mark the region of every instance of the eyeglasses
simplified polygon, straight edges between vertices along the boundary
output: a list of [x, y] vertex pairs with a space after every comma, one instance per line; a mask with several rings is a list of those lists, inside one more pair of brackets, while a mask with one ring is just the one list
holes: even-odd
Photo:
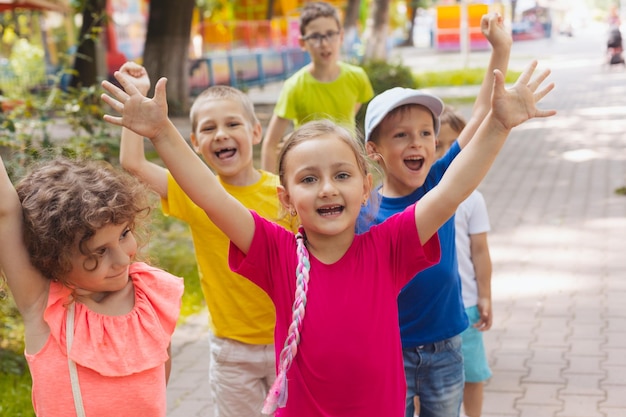
[[325, 34], [314, 33], [301, 38], [313, 46], [317, 47], [321, 46], [323, 41], [326, 40], [330, 43], [334, 42], [337, 38], [340, 33], [339, 31], [330, 31]]

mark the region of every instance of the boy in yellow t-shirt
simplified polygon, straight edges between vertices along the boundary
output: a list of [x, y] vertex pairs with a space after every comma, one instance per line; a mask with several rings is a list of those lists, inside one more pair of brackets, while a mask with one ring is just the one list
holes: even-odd
[[295, 128], [308, 121], [327, 118], [355, 130], [355, 116], [362, 104], [367, 102], [375, 95], [369, 79], [363, 68], [339, 61], [340, 50], [344, 35], [337, 9], [330, 4], [323, 2], [309, 2], [304, 5], [300, 18], [300, 47], [309, 53], [312, 62], [286, 80], [279, 96], [262, 145], [262, 169], [275, 173], [278, 146], [286, 130], [292, 121]]
[[[260, 416], [265, 396], [275, 377], [274, 331], [275, 323], [275, 312], [272, 302], [265, 292], [248, 280], [231, 271], [228, 264], [229, 239], [209, 219], [205, 212], [193, 203], [178, 185], [166, 169], [146, 160], [143, 147], [143, 139], [124, 127], [121, 140], [120, 161], [123, 168], [134, 174], [161, 196], [163, 213], [184, 220], [190, 226], [199, 270], [202, 290], [209, 310], [211, 364], [209, 377], [215, 415], [223, 417]], [[213, 86], [204, 91], [195, 101], [190, 112], [192, 132], [190, 137], [193, 148], [217, 174], [221, 183], [232, 196], [262, 216], [276, 222], [289, 229], [296, 230], [297, 225], [292, 217], [282, 214], [277, 194], [278, 176], [253, 167], [253, 145], [260, 142], [262, 129], [248, 96], [239, 90], [225, 86]], [[143, 94], [147, 93], [151, 83], [144, 67], [128, 61], [120, 69]]]

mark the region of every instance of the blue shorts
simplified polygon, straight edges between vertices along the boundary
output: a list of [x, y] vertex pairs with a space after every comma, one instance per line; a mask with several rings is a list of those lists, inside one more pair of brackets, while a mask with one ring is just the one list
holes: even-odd
[[463, 372], [463, 359], [461, 351], [461, 337], [458, 335], [441, 341], [413, 348], [403, 349], [404, 365], [407, 385], [406, 406], [405, 417], [414, 417], [414, 396], [418, 396], [420, 400], [420, 417], [458, 417], [463, 396], [464, 383]]
[[484, 345], [482, 332], [472, 326], [479, 321], [480, 316], [477, 305], [465, 309], [470, 323], [469, 327], [461, 334], [462, 342], [462, 351], [464, 362], [465, 381], [472, 383], [484, 382], [489, 379], [492, 375], [488, 362]]

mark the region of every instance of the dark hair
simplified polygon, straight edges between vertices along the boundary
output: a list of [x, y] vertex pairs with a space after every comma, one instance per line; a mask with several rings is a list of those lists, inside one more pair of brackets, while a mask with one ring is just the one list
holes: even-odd
[[253, 126], [259, 123], [258, 119], [255, 112], [253, 103], [247, 94], [233, 87], [221, 85], [215, 85], [204, 90], [195, 100], [190, 110], [191, 130], [195, 133], [198, 121], [198, 109], [200, 105], [210, 100], [223, 99], [227, 99], [237, 101], [240, 103], [244, 111], [244, 115], [246, 118]]
[[309, 23], [314, 20], [323, 17], [333, 18], [336, 22], [339, 30], [342, 27], [337, 9], [331, 4], [324, 2], [307, 2], [304, 6], [300, 15], [300, 32], [301, 36], [305, 35], [306, 28]]
[[[24, 226], [24, 240], [32, 263], [46, 278], [63, 281], [65, 275], [71, 271], [72, 254], [77, 245], [80, 252], [89, 257], [85, 244], [102, 226], [128, 223], [132, 230], [137, 229], [137, 220], [146, 218], [150, 211], [150, 207], [147, 188], [129, 174], [103, 161], [73, 160], [62, 157], [35, 165], [25, 177], [18, 182], [16, 189], [23, 208]], [[97, 259], [89, 258], [94, 261], [97, 268]]]

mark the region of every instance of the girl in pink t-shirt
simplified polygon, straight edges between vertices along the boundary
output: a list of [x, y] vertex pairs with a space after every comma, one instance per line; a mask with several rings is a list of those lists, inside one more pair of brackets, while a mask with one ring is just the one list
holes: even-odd
[[[496, 70], [492, 112], [486, 118], [474, 139], [450, 166], [441, 182], [416, 204], [363, 234], [355, 235], [356, 222], [361, 207], [372, 193], [372, 179], [361, 145], [348, 130], [324, 120], [307, 123], [295, 131], [284, 144], [278, 159], [279, 198], [286, 211], [300, 218], [302, 228], [296, 236], [256, 215], [227, 193], [211, 171], [190, 148], [168, 118], [164, 78], [157, 81], [154, 99], [145, 98], [122, 72], [115, 75], [123, 90], [106, 81], [102, 85], [113, 96], [103, 95], [103, 100], [123, 116], [105, 115], [105, 121], [128, 128], [150, 139], [177, 182], [189, 196], [231, 240], [230, 267], [253, 281], [267, 292], [276, 305], [277, 378], [266, 401], [263, 412], [285, 417], [403, 416], [406, 390], [403, 372], [396, 299], [401, 288], [419, 271], [438, 261], [439, 247], [436, 232], [454, 213], [459, 204], [474, 190], [488, 170], [512, 128], [530, 118], [550, 115], [554, 112], [537, 110], [535, 105], [551, 88], [534, 93], [548, 73], [530, 80], [536, 64], [532, 64], [511, 90], [504, 90], [504, 76]], [[215, 131], [214, 150], [230, 148], [228, 157], [234, 166], [238, 162], [237, 139], [222, 131]], [[415, 155], [436, 151], [434, 137], [431, 146], [415, 146]], [[424, 121], [423, 132], [433, 132], [434, 119]], [[381, 103], [380, 114], [386, 114], [385, 103]], [[398, 142], [410, 139], [399, 135]]]
[[34, 411], [39, 416], [166, 416], [166, 384], [170, 366], [169, 346], [179, 312], [183, 286], [182, 280], [143, 263], [133, 261], [139, 248], [133, 232], [150, 211], [145, 188], [129, 175], [103, 162], [70, 160], [61, 158], [36, 166], [14, 188], [0, 157], [0, 265], [25, 326], [25, 354], [33, 380], [32, 394]]

